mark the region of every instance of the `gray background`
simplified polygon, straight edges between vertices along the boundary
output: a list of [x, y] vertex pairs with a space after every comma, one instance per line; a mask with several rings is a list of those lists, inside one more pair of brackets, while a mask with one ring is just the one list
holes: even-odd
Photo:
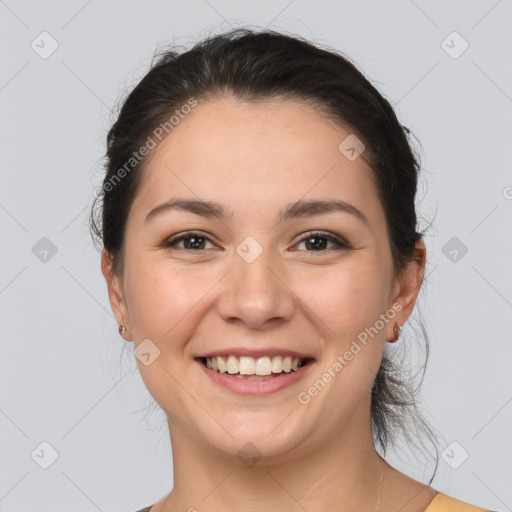
[[[512, 391], [510, 382], [512, 290], [511, 262], [512, 178], [510, 164], [512, 97], [512, 1], [327, 1], [281, 0], [246, 3], [231, 0], [153, 1], [52, 1], [0, 0], [0, 100], [1, 160], [0, 217], [2, 240], [0, 275], [1, 352], [0, 363], [0, 511], [131, 511], [154, 502], [172, 488], [171, 448], [162, 411], [155, 407], [139, 376], [131, 348], [118, 335], [100, 268], [100, 260], [87, 231], [88, 209], [100, 180], [106, 130], [112, 120], [110, 110], [124, 89], [134, 85], [147, 70], [154, 50], [163, 43], [191, 44], [204, 35], [244, 24], [288, 31], [337, 48], [351, 57], [395, 107], [401, 121], [420, 139], [423, 168], [418, 204], [423, 229], [433, 219], [426, 241], [429, 252], [427, 284], [418, 304], [430, 337], [432, 351], [422, 392], [428, 420], [442, 433], [445, 452], [432, 485], [445, 493], [492, 510], [512, 510]], [[391, 452], [387, 459], [401, 470], [426, 483], [434, 467]], [[404, 328], [404, 340], [414, 346], [414, 322]], [[52, 48], [45, 30], [58, 44], [57, 50], [45, 59], [39, 54]], [[47, 470], [39, 465], [50, 462], [51, 449], [40, 443], [48, 442], [59, 456]]]

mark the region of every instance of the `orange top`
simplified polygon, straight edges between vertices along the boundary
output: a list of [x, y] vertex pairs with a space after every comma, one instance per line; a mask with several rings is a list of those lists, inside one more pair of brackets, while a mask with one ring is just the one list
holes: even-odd
[[437, 492], [433, 499], [427, 507], [424, 512], [491, 512], [486, 509], [480, 508], [478, 507], [459, 500], [437, 491]]
[[[480, 508], [444, 494], [438, 491], [424, 512], [491, 512], [486, 509]], [[147, 507], [137, 512], [150, 512], [151, 507]]]

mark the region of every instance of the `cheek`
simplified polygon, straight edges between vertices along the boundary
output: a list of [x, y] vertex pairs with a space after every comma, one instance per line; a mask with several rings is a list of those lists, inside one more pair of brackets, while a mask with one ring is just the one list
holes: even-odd
[[127, 282], [130, 314], [134, 334], [141, 339], [146, 338], [162, 340], [174, 335], [176, 330], [175, 326], [181, 323], [181, 319], [185, 319], [204, 294], [206, 284], [196, 272], [181, 271], [166, 265], [158, 265], [140, 261], [131, 267], [137, 270], [128, 275]]
[[142, 378], [148, 390], [158, 404], [166, 411], [184, 411], [191, 407], [187, 403], [187, 395], [182, 392], [182, 388], [178, 382], [185, 382], [189, 366], [182, 364], [187, 358], [187, 343], [193, 333], [194, 326], [200, 321], [201, 308], [200, 301], [211, 286], [198, 272], [180, 271], [167, 265], [158, 264], [142, 259], [136, 262], [132, 260], [131, 273], [127, 273], [126, 286], [129, 297], [129, 309], [134, 339], [136, 348], [144, 340], [149, 339], [158, 347], [159, 355], [147, 366], [137, 359], [137, 363]]
[[355, 262], [351, 264], [346, 263], [329, 269], [319, 267], [310, 269], [305, 273], [296, 275], [293, 289], [297, 291], [297, 296], [334, 332], [333, 336], [340, 336], [344, 338], [357, 335], [361, 330], [375, 322], [385, 305], [385, 285], [380, 278], [381, 274], [379, 267], [372, 264], [363, 264]]
[[324, 352], [317, 374], [301, 391], [308, 393], [312, 386], [316, 393], [315, 382], [322, 381], [318, 386], [320, 399], [312, 399], [310, 405], [314, 414], [320, 417], [323, 413], [328, 402], [331, 413], [326, 425], [333, 427], [343, 423], [342, 418], [351, 417], [363, 398], [368, 399], [372, 384], [381, 362], [383, 345], [381, 341], [384, 330], [373, 336], [371, 329], [385, 309], [385, 284], [380, 277], [385, 273], [378, 265], [368, 263], [364, 265], [361, 260], [357, 263], [341, 265], [328, 271], [324, 268], [315, 273], [308, 272], [308, 278], [296, 282], [295, 286], [302, 291], [296, 294], [303, 297], [306, 304], [329, 330]]

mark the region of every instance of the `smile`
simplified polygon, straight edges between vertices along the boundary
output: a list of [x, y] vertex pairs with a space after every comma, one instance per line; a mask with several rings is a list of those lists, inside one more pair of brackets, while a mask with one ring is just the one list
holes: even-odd
[[206, 357], [204, 362], [208, 368], [212, 369], [220, 373], [227, 373], [233, 375], [237, 374], [241, 376], [246, 375], [269, 376], [273, 374], [289, 373], [292, 371], [296, 371], [306, 363], [306, 359], [297, 357], [285, 356], [277, 355], [273, 357], [267, 356], [256, 358], [245, 356], [238, 357], [234, 355], [226, 356]]
[[235, 393], [245, 395], [258, 395], [272, 393], [290, 386], [302, 378], [315, 359], [285, 355], [263, 356], [257, 357], [228, 355], [218, 356], [200, 357], [196, 359], [209, 378], [219, 385]]

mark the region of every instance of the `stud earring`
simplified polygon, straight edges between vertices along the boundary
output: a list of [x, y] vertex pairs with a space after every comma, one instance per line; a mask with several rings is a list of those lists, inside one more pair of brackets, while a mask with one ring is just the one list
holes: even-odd
[[119, 325], [119, 333], [122, 335], [126, 333], [126, 327], [123, 325]]

